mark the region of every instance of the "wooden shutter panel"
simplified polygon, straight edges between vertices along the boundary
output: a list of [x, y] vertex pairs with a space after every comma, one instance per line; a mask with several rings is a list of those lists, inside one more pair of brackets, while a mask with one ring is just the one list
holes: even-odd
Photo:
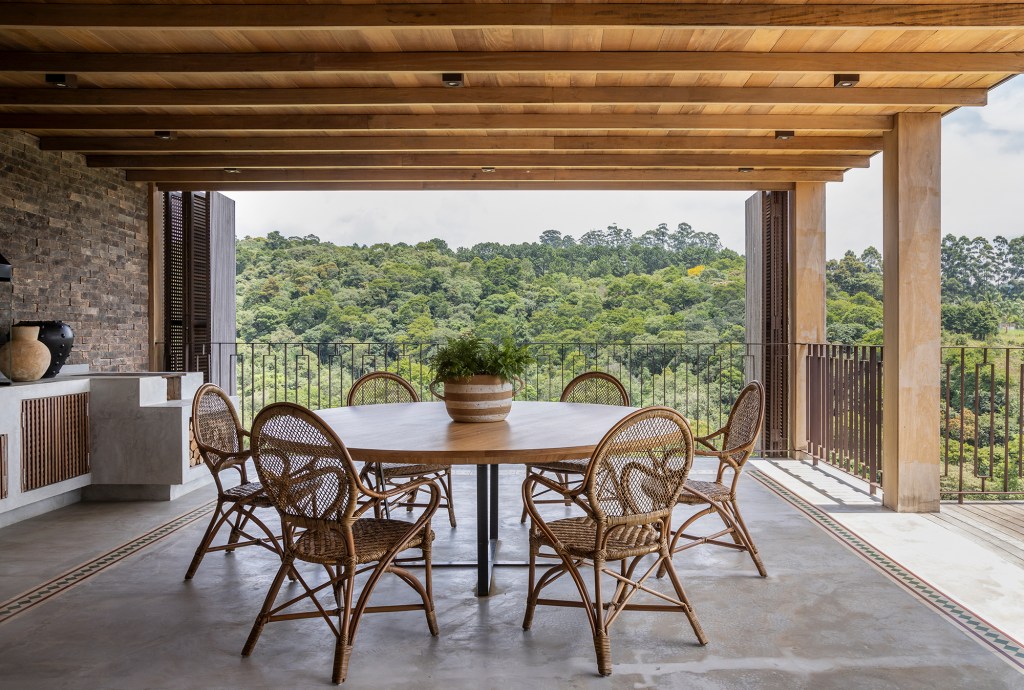
[[764, 382], [766, 394], [763, 452], [767, 455], [785, 455], [789, 449], [788, 429], [789, 387], [789, 197], [787, 192], [765, 192], [762, 207], [763, 216], [762, 221], [764, 254], [762, 324], [765, 339]]
[[164, 196], [164, 219], [165, 265], [164, 269], [165, 281], [165, 337], [164, 368], [168, 371], [184, 371], [185, 315], [185, 223], [183, 194], [179, 192], [167, 192]]
[[203, 371], [205, 380], [209, 380], [209, 366], [211, 299], [210, 215], [207, 194], [203, 192], [166, 192], [165, 197], [165, 257], [166, 343], [165, 366], [168, 371]]

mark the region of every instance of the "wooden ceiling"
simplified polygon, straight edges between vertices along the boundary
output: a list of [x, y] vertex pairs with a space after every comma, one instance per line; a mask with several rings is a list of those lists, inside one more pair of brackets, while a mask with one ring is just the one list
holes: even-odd
[[[91, 166], [122, 168], [128, 179], [173, 189], [790, 189], [795, 181], [839, 181], [847, 169], [867, 166], [897, 112], [948, 112], [960, 106], [984, 106], [988, 89], [1024, 69], [1024, 3], [943, 1], [924, 4], [890, 1], [843, 3], [749, 1], [588, 3], [201, 2], [12, 2], [0, 7], [0, 127], [39, 135], [42, 149], [83, 152]], [[45, 74], [74, 74], [77, 88], [47, 86]], [[462, 88], [444, 87], [441, 73], [463, 73]], [[857, 74], [855, 87], [834, 87], [835, 74]]]

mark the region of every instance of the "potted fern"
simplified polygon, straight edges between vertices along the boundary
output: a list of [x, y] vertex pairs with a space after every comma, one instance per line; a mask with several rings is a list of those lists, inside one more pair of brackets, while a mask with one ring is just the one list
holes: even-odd
[[[506, 338], [500, 343], [486, 341], [472, 334], [465, 334], [440, 345], [430, 360], [430, 365], [435, 373], [430, 388], [432, 395], [445, 402], [448, 414], [456, 422], [491, 422], [503, 420], [510, 413], [513, 396], [523, 388], [522, 376], [533, 359], [525, 345], [519, 346], [510, 338]], [[443, 392], [437, 392], [437, 384], [443, 384]]]

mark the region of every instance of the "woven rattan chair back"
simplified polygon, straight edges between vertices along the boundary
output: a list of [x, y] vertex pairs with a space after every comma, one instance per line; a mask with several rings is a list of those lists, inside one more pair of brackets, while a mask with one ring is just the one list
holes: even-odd
[[242, 440], [243, 430], [237, 413], [230, 399], [224, 391], [212, 383], [206, 383], [199, 388], [193, 401], [192, 415], [193, 431], [199, 450], [205, 461], [209, 464], [207, 453], [231, 454], [239, 452], [242, 448]]
[[609, 524], [634, 521], [640, 515], [648, 522], [672, 511], [693, 462], [693, 439], [687, 420], [675, 410], [665, 407], [649, 407], [630, 414], [611, 429], [596, 448], [585, 478], [585, 491], [591, 511], [597, 520], [607, 520]]
[[396, 403], [419, 402], [419, 395], [407, 380], [395, 374], [387, 372], [371, 372], [361, 377], [353, 383], [347, 398], [347, 406], [360, 405]]
[[571, 380], [565, 387], [560, 398], [560, 402], [568, 402], [611, 405], [630, 406], [629, 394], [619, 380], [604, 372], [594, 371], [582, 374]]
[[263, 409], [254, 421], [252, 433], [253, 458], [265, 492], [286, 521], [307, 528], [313, 528], [352, 524], [361, 488], [356, 470], [345, 446], [332, 430], [314, 413], [294, 403], [276, 403]]
[[743, 388], [733, 405], [724, 432], [722, 450], [736, 450], [729, 456], [741, 468], [754, 450], [762, 427], [765, 398], [763, 386], [757, 381], [753, 381]]

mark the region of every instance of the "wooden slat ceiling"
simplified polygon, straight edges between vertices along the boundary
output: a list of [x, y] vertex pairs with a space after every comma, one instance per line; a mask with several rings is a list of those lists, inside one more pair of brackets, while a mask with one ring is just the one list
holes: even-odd
[[[90, 165], [124, 169], [127, 179], [175, 189], [789, 189], [797, 181], [839, 181], [847, 169], [867, 166], [897, 112], [949, 112], [957, 107], [985, 105], [987, 90], [1024, 69], [1024, 2], [784, 2], [743, 0], [696, 2], [464, 2], [456, 3], [314, 2], [65, 2], [5, 2], [0, 9], [0, 126], [39, 135], [42, 149], [83, 152]], [[47, 86], [46, 73], [77, 75], [77, 89]], [[858, 74], [853, 88], [834, 88], [834, 74]], [[446, 89], [440, 75], [462, 72], [465, 86]], [[792, 130], [793, 138], [777, 138], [776, 130]], [[169, 141], [154, 136], [165, 129], [174, 133]]]

